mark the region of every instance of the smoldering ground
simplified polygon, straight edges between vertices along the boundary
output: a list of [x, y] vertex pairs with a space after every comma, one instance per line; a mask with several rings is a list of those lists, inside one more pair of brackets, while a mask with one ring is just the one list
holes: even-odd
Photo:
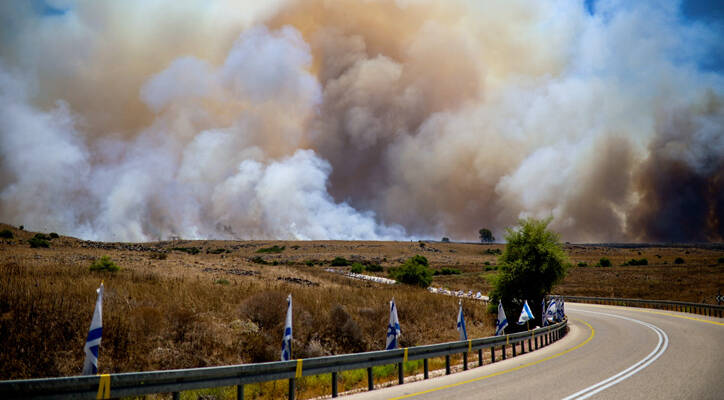
[[683, 19], [678, 3], [598, 1], [593, 14], [580, 1], [301, 1], [265, 2], [45, 2], [54, 12], [39, 11], [31, 4], [3, 4], [0, 61], [0, 220], [36, 229], [106, 240], [150, 240], [177, 235], [190, 238], [400, 239], [414, 237], [473, 239], [479, 227], [490, 227], [498, 237], [521, 216], [552, 217], [552, 228], [571, 241], [722, 241], [724, 205], [724, 83], [721, 72], [700, 67], [711, 53], [722, 50], [720, 26]]

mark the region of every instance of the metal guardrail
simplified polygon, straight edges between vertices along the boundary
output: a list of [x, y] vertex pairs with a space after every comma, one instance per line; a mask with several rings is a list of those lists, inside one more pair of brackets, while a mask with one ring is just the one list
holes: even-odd
[[564, 294], [563, 299], [567, 301], [575, 302], [636, 307], [650, 308], [693, 313], [707, 316], [722, 317], [724, 314], [724, 305], [714, 305], [710, 304], [660, 300], [652, 300], [619, 298], [593, 297], [571, 296], [565, 296]]
[[424, 378], [428, 379], [428, 358], [446, 357], [446, 374], [450, 374], [450, 355], [463, 354], [463, 370], [468, 368], [468, 353], [478, 350], [478, 366], [483, 365], [483, 350], [491, 349], [491, 361], [495, 363], [496, 349], [501, 348], [501, 358], [506, 359], [506, 347], [511, 346], [514, 357], [519, 344], [521, 354], [525, 352], [525, 343], [528, 342], [528, 351], [542, 347], [563, 337], [567, 324], [565, 320], [554, 325], [514, 334], [398, 349], [349, 354], [286, 361], [203, 368], [66, 377], [39, 379], [0, 381], [0, 399], [26, 398], [49, 399], [92, 399], [113, 398], [161, 393], [173, 393], [173, 398], [178, 400], [180, 391], [197, 389], [237, 386], [237, 399], [243, 399], [244, 385], [282, 379], [289, 379], [289, 398], [294, 399], [294, 380], [298, 377], [332, 373], [332, 397], [337, 397], [337, 373], [348, 370], [367, 369], [368, 389], [372, 391], [374, 387], [372, 366], [398, 364], [398, 383], [404, 383], [403, 362], [424, 359]]

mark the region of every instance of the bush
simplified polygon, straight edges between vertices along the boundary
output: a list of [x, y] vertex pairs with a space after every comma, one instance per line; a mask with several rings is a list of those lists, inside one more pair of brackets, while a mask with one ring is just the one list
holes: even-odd
[[419, 245], [421, 249], [422, 247], [424, 250], [425, 244], [425, 243], [421, 241], [419, 241]]
[[622, 265], [625, 266], [639, 266], [648, 265], [648, 262], [646, 258], [641, 258], [643, 259], [632, 259], [623, 263]]
[[150, 255], [151, 260], [152, 259], [163, 260], [167, 259], [167, 253], [163, 252], [155, 252]]
[[536, 310], [546, 294], [550, 293], [554, 285], [563, 280], [570, 265], [562, 248], [558, 234], [547, 229], [550, 220], [520, 219], [518, 229], [508, 229], [505, 237], [507, 244], [499, 262], [500, 272], [491, 278], [493, 288], [490, 294], [489, 312], [495, 313], [499, 300], [503, 303], [506, 313], [511, 319], [517, 317], [525, 299]]
[[502, 253], [503, 252], [499, 249], [488, 249], [482, 254], [497, 255], [501, 255]]
[[305, 263], [307, 266], [312, 267], [314, 264], [315, 263], [311, 260], [306, 260]]
[[425, 288], [429, 286], [432, 281], [432, 271], [429, 267], [428, 260], [423, 256], [417, 255], [405, 261], [400, 268], [390, 268], [390, 277], [401, 283], [419, 286]]
[[59, 235], [57, 233], [53, 232], [52, 231], [49, 235], [49, 238], [52, 239], [59, 238]]
[[252, 262], [258, 264], [265, 265], [269, 265], [270, 263], [268, 262], [260, 256], [256, 256], [249, 260]]
[[195, 255], [199, 253], [200, 251], [200, 249], [196, 247], [175, 247], [171, 249], [174, 250], [184, 252], [191, 255]]
[[217, 249], [210, 250], [212, 249], [207, 249], [206, 252], [208, 254], [220, 254], [226, 252], [228, 253], [229, 251], [223, 248], [217, 248]]
[[576, 265], [579, 267], [588, 267], [588, 264], [585, 262], [580, 262]]
[[677, 257], [674, 262], [676, 264], [684, 264], [684, 262], [685, 262], [683, 258], [679, 257]]
[[48, 240], [37, 237], [39, 235], [36, 235], [36, 236], [28, 240], [28, 244], [29, 243], [31, 248], [48, 248], [50, 244]]
[[222, 278], [215, 281], [216, 284], [224, 285], [228, 285], [231, 283], [227, 280]]
[[450, 241], [451, 240], [447, 237], [443, 237], [441, 241], [445, 243], [449, 243]]
[[90, 266], [90, 271], [104, 271], [115, 272], [121, 268], [115, 264], [110, 258], [109, 256], [105, 255], [99, 259], [95, 260]]
[[442, 269], [434, 271], [433, 275], [458, 275], [462, 273], [459, 269], [451, 268], [442, 268]]
[[381, 265], [373, 263], [372, 263], [365, 266], [365, 269], [370, 272], [381, 272], [383, 271], [383, 267]]
[[720, 257], [719, 259], [718, 257], [717, 263], [720, 264], [724, 264], [724, 257]]
[[350, 265], [349, 261], [342, 257], [336, 257], [331, 263], [332, 266], [348, 266]]
[[13, 232], [7, 229], [3, 229], [5, 230], [0, 231], [0, 238], [7, 239], [11, 239], [14, 237]]
[[285, 250], [285, 246], [280, 247], [276, 245], [274, 245], [274, 246], [266, 248], [262, 248], [257, 250], [256, 253], [280, 253], [284, 251]]
[[604, 257], [600, 259], [598, 264], [597, 265], [597, 266], [604, 267], [609, 267], [612, 265], [611, 261], [607, 258]]
[[361, 263], [357, 262], [353, 263], [351, 266], [350, 272], [359, 274], [363, 272], [364, 268], [364, 267]]

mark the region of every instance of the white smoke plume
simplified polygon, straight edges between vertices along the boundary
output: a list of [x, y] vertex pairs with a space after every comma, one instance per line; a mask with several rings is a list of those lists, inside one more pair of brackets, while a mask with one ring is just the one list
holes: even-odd
[[479, 228], [490, 227], [498, 237], [521, 216], [553, 217], [552, 227], [570, 241], [663, 241], [720, 240], [724, 237], [724, 84], [721, 72], [701, 68], [701, 61], [720, 47], [720, 27], [683, 19], [679, 3], [597, 1], [592, 15], [580, 1], [477, 1], [407, 0], [333, 1], [302, 0], [269, 2], [97, 2], [87, 1], [47, 2], [42, 10], [21, 4], [0, 4], [0, 203], [0, 221], [92, 239], [140, 241], [180, 236], [187, 238], [399, 239], [446, 236], [473, 241]]

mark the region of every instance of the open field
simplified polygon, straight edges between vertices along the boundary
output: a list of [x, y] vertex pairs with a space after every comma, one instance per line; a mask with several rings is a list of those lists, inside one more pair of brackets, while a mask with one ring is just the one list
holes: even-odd
[[[457, 299], [431, 294], [422, 289], [357, 281], [324, 271], [335, 257], [381, 265], [385, 270], [414, 255], [425, 255], [434, 269], [458, 269], [460, 274], [434, 276], [433, 286], [487, 292], [490, 288], [486, 278], [496, 273], [497, 251], [505, 246], [453, 243], [314, 241], [172, 241], [138, 244], [89, 242], [63, 236], [50, 240], [48, 248], [30, 248], [28, 241], [36, 234], [0, 224], [0, 230], [11, 230], [13, 239], [0, 239], [0, 348], [0, 379], [79, 374], [83, 357], [82, 348], [94, 305], [96, 287], [104, 279], [106, 287], [104, 302], [104, 334], [100, 359], [102, 372], [180, 368], [278, 360], [287, 292], [294, 297], [294, 357], [304, 357], [383, 349], [390, 297], [396, 297], [403, 332], [402, 345], [407, 346], [457, 340], [455, 325]], [[674, 247], [617, 247], [565, 245], [572, 264], [587, 263], [586, 267], [574, 267], [555, 292], [559, 294], [667, 299], [712, 303], [716, 293], [724, 284], [724, 251], [720, 248]], [[492, 335], [493, 324], [482, 303], [463, 301], [470, 337]], [[106, 254], [122, 268], [116, 273], [88, 271], [90, 263]], [[620, 266], [628, 260], [647, 258], [647, 266]], [[593, 267], [602, 256], [611, 260], [612, 267]], [[675, 265], [676, 257], [684, 261]]]

